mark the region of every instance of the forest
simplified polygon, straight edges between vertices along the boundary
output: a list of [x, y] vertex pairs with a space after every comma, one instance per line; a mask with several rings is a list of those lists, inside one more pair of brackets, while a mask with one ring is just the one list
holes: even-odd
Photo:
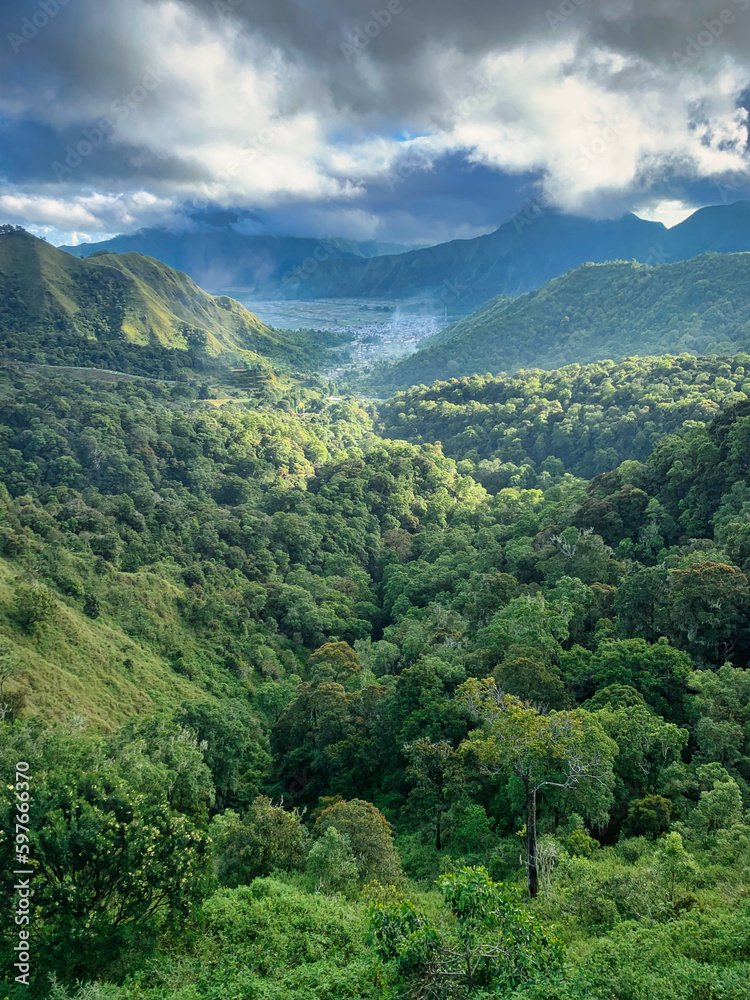
[[[287, 1000], [506, 998], [510, 1000], [745, 1000], [750, 994], [750, 628], [750, 380], [747, 357], [679, 356], [446, 380], [375, 403], [358, 396], [335, 397], [326, 378], [287, 376], [219, 399], [210, 377], [170, 383], [71, 377], [18, 365], [0, 370], [0, 757], [5, 787], [0, 843], [4, 899], [22, 921], [2, 923], [4, 996], [62, 1000]], [[16, 866], [33, 870], [31, 904], [18, 903]], [[19, 981], [19, 946], [29, 955], [29, 982]]]

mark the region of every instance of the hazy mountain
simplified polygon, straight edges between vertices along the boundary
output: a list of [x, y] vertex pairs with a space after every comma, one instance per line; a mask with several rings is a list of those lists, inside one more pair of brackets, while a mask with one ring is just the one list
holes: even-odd
[[464, 314], [499, 293], [514, 297], [529, 291], [583, 263], [633, 259], [648, 263], [683, 260], [711, 250], [726, 252], [750, 250], [750, 203], [743, 202], [701, 209], [673, 229], [628, 214], [619, 219], [599, 221], [554, 213], [523, 213], [490, 234], [469, 240], [458, 240], [402, 254], [367, 259], [325, 260], [310, 274], [300, 273], [285, 281], [283, 292], [289, 298], [351, 297], [408, 299], [421, 294], [444, 304], [453, 314]]
[[688, 261], [650, 266], [632, 261], [584, 265], [514, 300], [499, 296], [443, 332], [440, 343], [431, 344], [385, 370], [379, 380], [382, 385], [401, 387], [472, 373], [512, 371], [522, 367], [555, 368], [566, 364], [666, 353], [731, 353], [750, 349], [750, 253], [725, 254], [709, 253]]
[[143, 229], [131, 235], [121, 235], [100, 243], [60, 247], [76, 257], [84, 257], [101, 250], [119, 253], [134, 252], [148, 255], [190, 275], [197, 284], [215, 292], [235, 289], [254, 290], [274, 287], [307, 263], [308, 270], [331, 258], [358, 259], [402, 252], [410, 248], [397, 244], [345, 240], [243, 235], [228, 227], [203, 231], [176, 233], [161, 229]]
[[15, 231], [0, 234], [0, 348], [6, 358], [137, 369], [141, 361], [147, 370], [161, 370], [170, 352], [176, 365], [190, 365], [190, 358], [209, 360], [221, 356], [268, 360], [273, 363], [298, 363], [304, 352], [297, 341], [264, 325], [258, 318], [229, 297], [214, 297], [201, 290], [190, 277], [154, 259], [134, 253], [99, 255], [82, 261], [25, 232]]

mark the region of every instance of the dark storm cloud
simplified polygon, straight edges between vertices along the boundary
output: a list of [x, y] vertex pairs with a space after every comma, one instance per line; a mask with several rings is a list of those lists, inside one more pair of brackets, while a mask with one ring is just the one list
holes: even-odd
[[[750, 0], [366, 0], [5, 0], [0, 17], [0, 111], [6, 124], [0, 175], [14, 213], [43, 196], [72, 201], [94, 191], [111, 207], [103, 214], [87, 202], [80, 215], [98, 214], [102, 228], [121, 224], [114, 208], [136, 198], [121, 218], [137, 217], [143, 203], [150, 219], [157, 202], [172, 214], [190, 200], [223, 208], [257, 209], [274, 225], [320, 225], [321, 211], [350, 234], [403, 240], [431, 238], [436, 230], [482, 229], [502, 220], [558, 172], [559, 206], [600, 214], [633, 207], [636, 196], [689, 198], [719, 182], [721, 152], [739, 149], [747, 137], [736, 114], [750, 44]], [[113, 132], [69, 171], [50, 176], [50, 164], [75, 162], [82, 135], [104, 117], [113, 121]], [[586, 160], [577, 151], [594, 141], [614, 114], [631, 122], [620, 144]], [[486, 101], [470, 105], [504, 57]], [[279, 122], [293, 131], [294, 143], [275, 133]], [[717, 84], [719, 70], [738, 82]], [[112, 110], [129, 108], [123, 121]], [[159, 86], [143, 87], [155, 75]]]

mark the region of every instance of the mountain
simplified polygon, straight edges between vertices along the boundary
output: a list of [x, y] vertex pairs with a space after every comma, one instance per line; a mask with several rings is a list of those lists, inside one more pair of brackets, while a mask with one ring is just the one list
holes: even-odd
[[499, 293], [515, 297], [586, 262], [633, 259], [652, 264], [688, 259], [708, 251], [731, 252], [750, 250], [750, 202], [731, 204], [700, 209], [681, 224], [668, 230], [662, 223], [648, 222], [630, 214], [615, 220], [598, 221], [555, 213], [521, 213], [492, 233], [470, 240], [458, 240], [402, 254], [368, 259], [322, 261], [312, 274], [299, 274], [284, 283], [283, 294], [291, 298], [311, 299], [325, 297], [401, 298], [428, 297], [455, 315], [464, 314]]
[[514, 300], [499, 296], [443, 333], [444, 342], [431, 344], [385, 370], [379, 377], [379, 385], [400, 387], [479, 372], [514, 371], [521, 367], [555, 368], [564, 365], [631, 356], [687, 352], [696, 354], [731, 353], [750, 348], [750, 253], [723, 254], [711, 253], [683, 262], [650, 266], [636, 262], [586, 264]]
[[206, 294], [186, 275], [154, 259], [134, 253], [118, 254], [104, 253], [82, 261], [21, 230], [0, 234], [0, 348], [6, 358], [88, 365], [164, 374], [166, 369], [207, 365], [214, 359], [257, 361], [279, 365], [304, 363], [304, 344], [268, 327], [233, 299]]
[[710, 250], [725, 253], [739, 252], [750, 250], [750, 201], [740, 201], [729, 205], [711, 206], [698, 210], [678, 225], [668, 230], [664, 242], [664, 254], [662, 262], [692, 258]]
[[356, 259], [388, 254], [397, 254], [411, 248], [396, 244], [345, 240], [243, 235], [228, 227], [202, 231], [178, 233], [162, 229], [143, 229], [131, 235], [120, 235], [104, 242], [59, 247], [78, 258], [103, 250], [118, 253], [134, 252], [151, 256], [190, 275], [197, 284], [213, 291], [234, 290], [252, 291], [261, 288], [268, 290], [283, 282], [284, 277], [300, 269], [307, 263], [308, 268], [332, 258]]
[[644, 221], [631, 214], [614, 221], [599, 221], [550, 213], [530, 221], [519, 220], [508, 222], [493, 233], [469, 240], [457, 240], [395, 256], [374, 257], [368, 260], [327, 260], [310, 275], [300, 274], [285, 282], [284, 295], [294, 298], [356, 297], [369, 298], [411, 298], [419, 295], [438, 300], [454, 313], [464, 313], [498, 293], [514, 296], [530, 290], [585, 261], [600, 261], [645, 256], [668, 232], [662, 224]]

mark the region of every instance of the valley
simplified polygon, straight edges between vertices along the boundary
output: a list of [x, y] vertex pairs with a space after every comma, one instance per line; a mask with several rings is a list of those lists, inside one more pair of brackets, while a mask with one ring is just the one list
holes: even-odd
[[[37, 972], [30, 995], [46, 1000], [187, 1000], [251, 995], [276, 1000], [407, 1000], [431, 982], [441, 999], [494, 996], [514, 1000], [701, 1000], [703, 984], [720, 1000], [744, 1000], [750, 987], [745, 894], [750, 871], [750, 582], [748, 450], [750, 355], [747, 253], [710, 253], [672, 264], [586, 263], [520, 296], [496, 296], [462, 317], [396, 298], [264, 299], [235, 288], [242, 300], [210, 295], [167, 265], [131, 252], [77, 259], [25, 233], [0, 232], [0, 759], [27, 762], [36, 779], [32, 808]], [[490, 956], [502, 940], [511, 964], [486, 964], [492, 994], [469, 986], [459, 950], [462, 898], [475, 908], [477, 953]], [[422, 927], [440, 961], [425, 958], [413, 927]], [[21, 1000], [6, 961], [9, 1000]], [[11, 873], [10, 840], [0, 842]]]

